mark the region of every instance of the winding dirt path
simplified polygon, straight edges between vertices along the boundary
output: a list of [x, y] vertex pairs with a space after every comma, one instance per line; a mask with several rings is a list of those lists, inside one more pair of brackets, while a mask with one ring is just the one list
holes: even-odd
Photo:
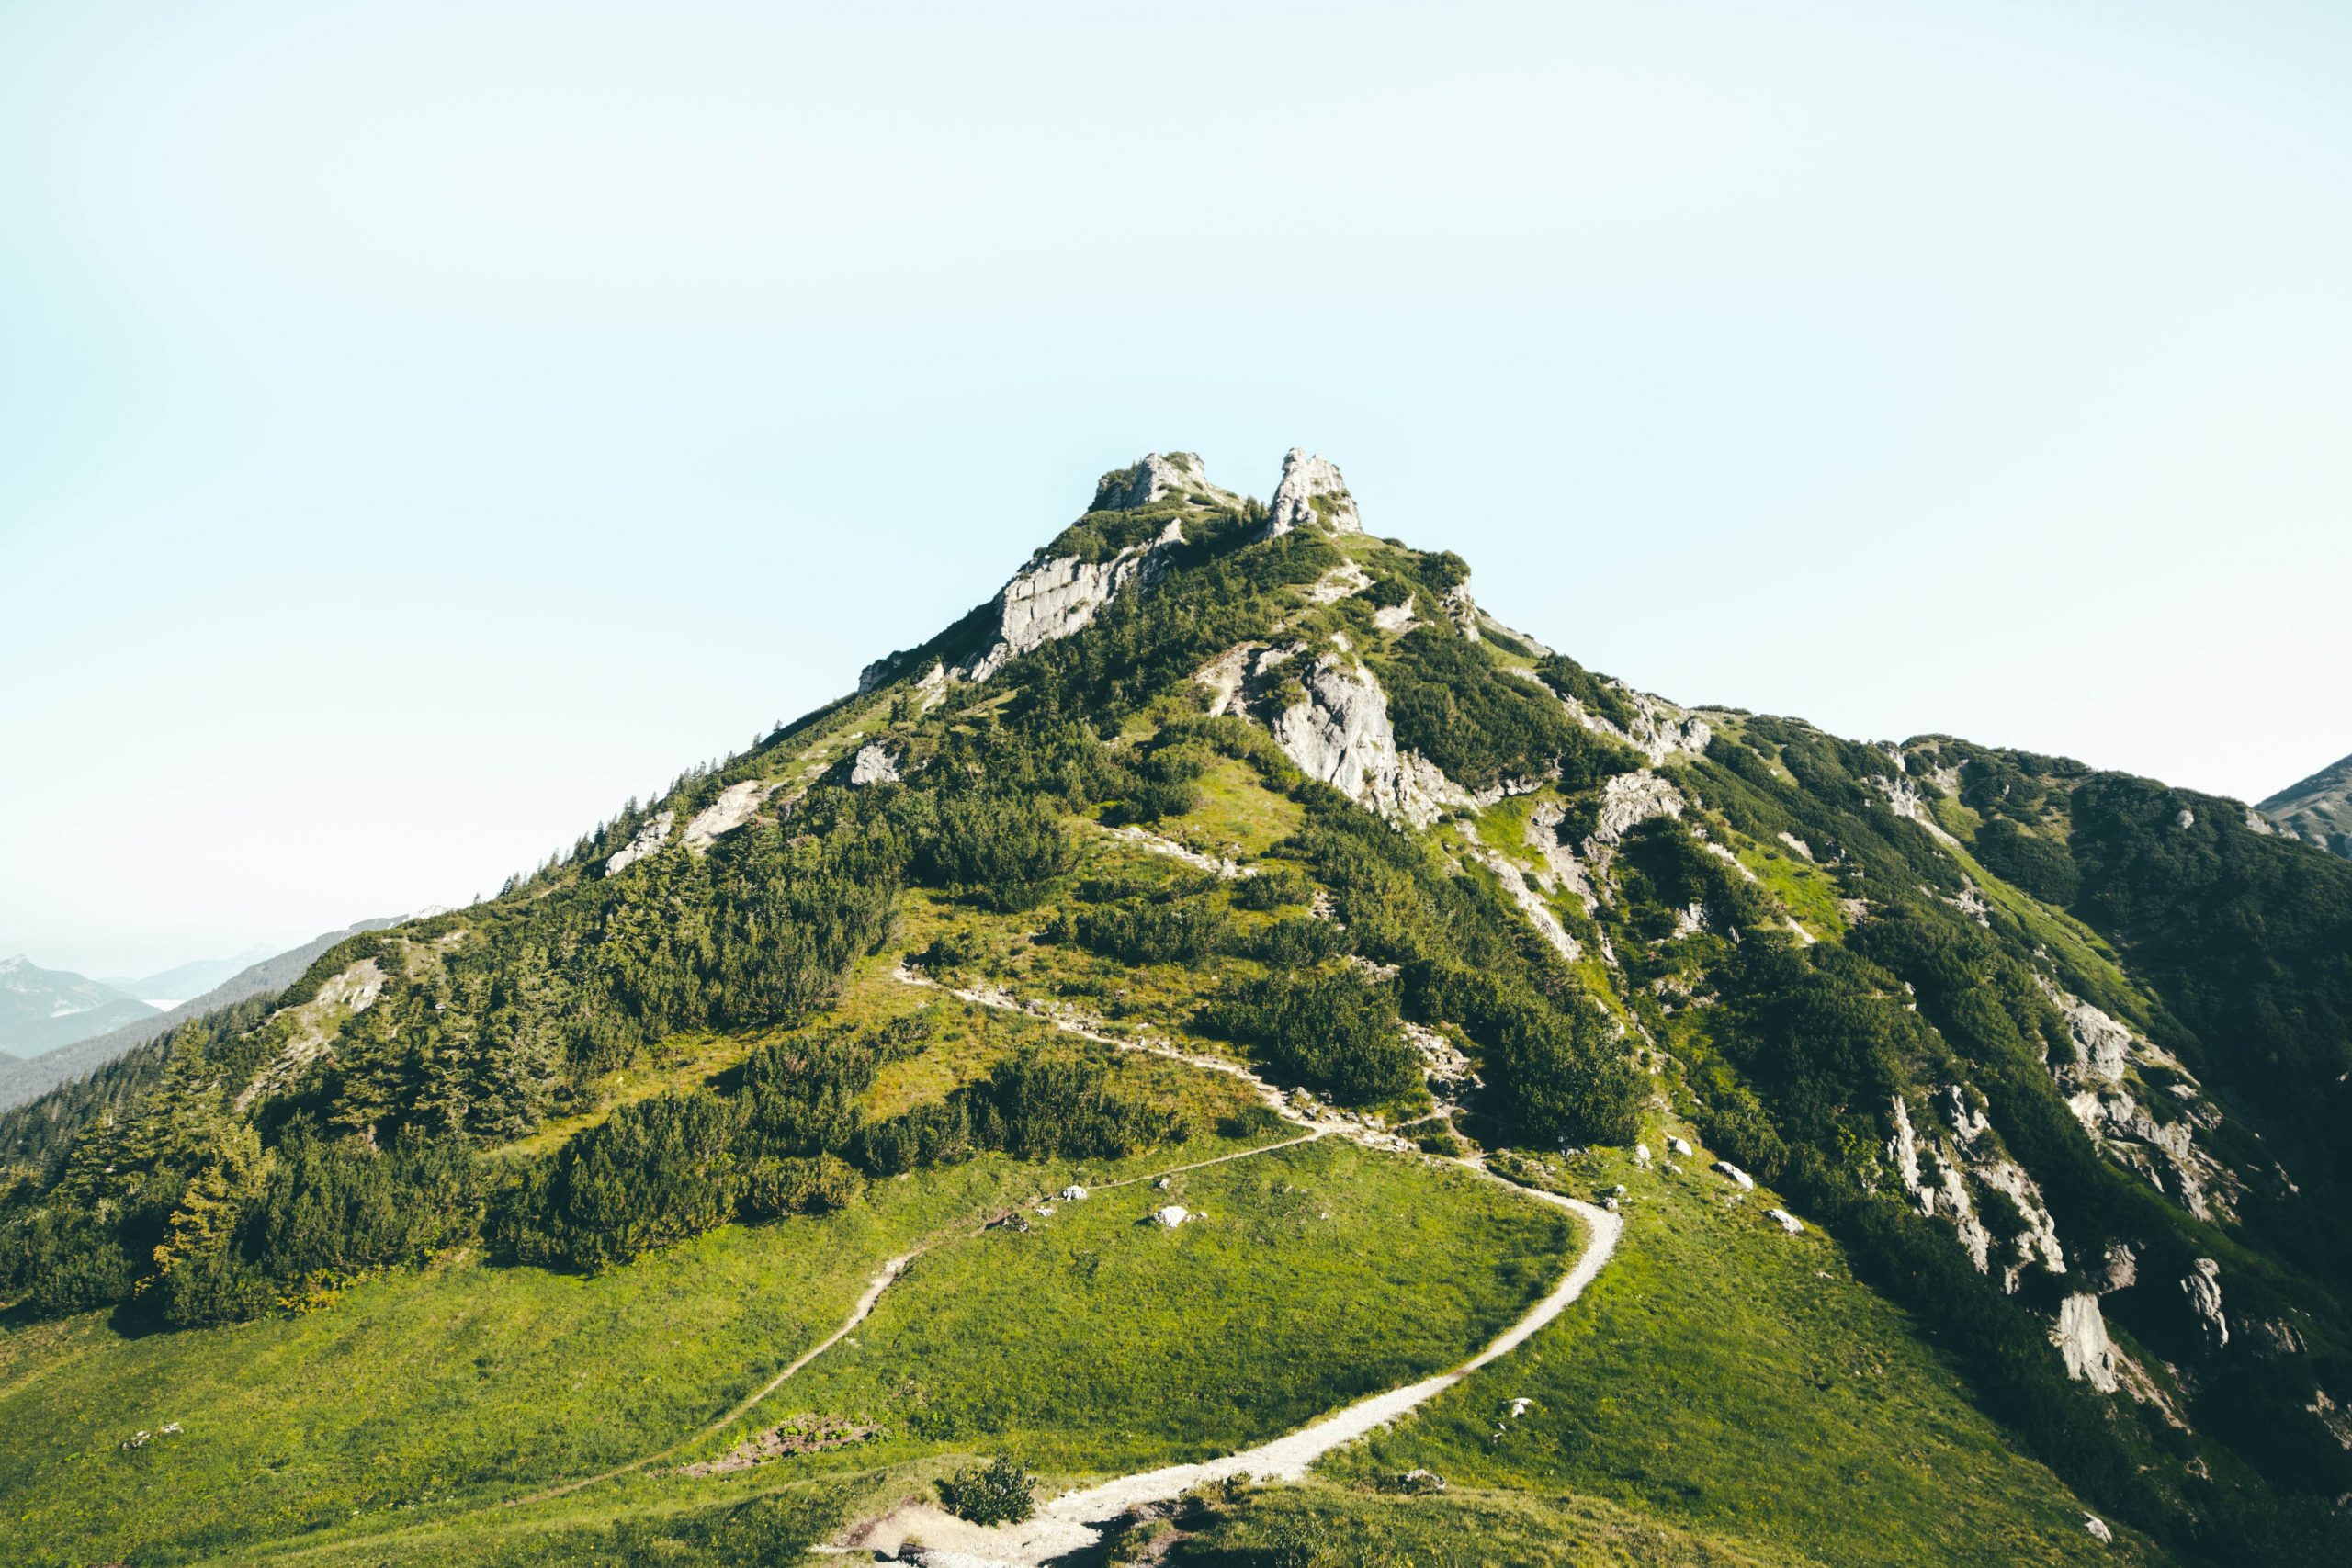
[[[1574, 1213], [1590, 1228], [1589, 1243], [1556, 1287], [1473, 1358], [1444, 1372], [1359, 1401], [1283, 1437], [1228, 1455], [1125, 1475], [1053, 1498], [1023, 1525], [976, 1527], [928, 1504], [909, 1504], [852, 1530], [843, 1545], [816, 1550], [897, 1551], [913, 1538], [924, 1541], [921, 1561], [936, 1568], [1034, 1568], [1099, 1543], [1102, 1525], [1143, 1503], [1170, 1501], [1197, 1486], [1243, 1473], [1264, 1480], [1297, 1480], [1321, 1457], [1392, 1422], [1525, 1343], [1574, 1303], [1610, 1259], [1623, 1231], [1621, 1216], [1598, 1206], [1508, 1181], [1474, 1158], [1444, 1161], [1521, 1195]], [[1317, 1119], [1302, 1115], [1281, 1091], [1246, 1066], [1153, 1041], [1121, 1039], [993, 989], [946, 987], [900, 965], [894, 976], [907, 984], [944, 989], [967, 1002], [1023, 1014], [1064, 1032], [1119, 1049], [1154, 1055], [1241, 1079], [1288, 1122], [1306, 1130], [1296, 1137], [1101, 1184], [1107, 1190], [1247, 1158], [1337, 1135], [1380, 1150], [1413, 1152], [1413, 1145], [1393, 1134], [1346, 1118]], [[944, 1229], [883, 1264], [839, 1326], [716, 1420], [662, 1450], [612, 1469], [510, 1501], [512, 1507], [554, 1499], [649, 1468], [709, 1438], [738, 1420], [864, 1322], [910, 1262], [941, 1244], [979, 1234], [969, 1221]]]
[[[987, 1528], [971, 1525], [930, 1504], [907, 1504], [851, 1531], [842, 1546], [817, 1550], [898, 1551], [914, 1539], [923, 1542], [919, 1560], [932, 1568], [1035, 1568], [1100, 1543], [1101, 1526], [1142, 1503], [1170, 1501], [1199, 1485], [1243, 1473], [1263, 1480], [1298, 1480], [1319, 1458], [1392, 1422], [1526, 1342], [1574, 1303], [1610, 1259], [1623, 1232], [1621, 1215], [1595, 1205], [1509, 1181], [1473, 1158], [1444, 1161], [1527, 1198], [1573, 1213], [1589, 1225], [1591, 1238], [1557, 1286], [1475, 1357], [1448, 1371], [1359, 1401], [1285, 1436], [1227, 1456], [1126, 1475], [1053, 1498], [1024, 1524]], [[1001, 989], [950, 987], [901, 965], [895, 976], [904, 983], [944, 989], [967, 1002], [1023, 1013], [1064, 1032], [1123, 1050], [1159, 1055], [1240, 1078], [1287, 1121], [1310, 1130], [1300, 1138], [1200, 1163], [1217, 1164], [1335, 1134], [1377, 1149], [1412, 1152], [1414, 1146], [1393, 1134], [1346, 1120], [1314, 1120], [1301, 1115], [1278, 1089], [1241, 1064], [1185, 1052], [1166, 1043], [1113, 1037], [1076, 1019], [1026, 1004]]]
[[990, 1528], [973, 1526], [929, 1504], [906, 1505], [853, 1532], [842, 1549], [898, 1552], [912, 1540], [923, 1542], [917, 1560], [931, 1568], [1036, 1568], [1098, 1545], [1102, 1526], [1140, 1504], [1172, 1501], [1195, 1487], [1243, 1473], [1262, 1480], [1297, 1481], [1322, 1457], [1397, 1419], [1520, 1346], [1560, 1316], [1606, 1266], [1623, 1234], [1622, 1216], [1591, 1204], [1504, 1181], [1474, 1163], [1451, 1161], [1530, 1198], [1574, 1213], [1590, 1227], [1589, 1242], [1557, 1286], [1476, 1356], [1448, 1371], [1357, 1402], [1283, 1437], [1222, 1457], [1125, 1475], [1053, 1498], [1025, 1523]]

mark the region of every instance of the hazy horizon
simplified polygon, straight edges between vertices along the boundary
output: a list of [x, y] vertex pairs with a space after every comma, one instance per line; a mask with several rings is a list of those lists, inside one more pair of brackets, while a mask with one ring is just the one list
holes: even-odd
[[1198, 449], [1218, 482], [1264, 497], [1292, 444], [1340, 463], [1374, 532], [1464, 554], [1488, 610], [1589, 665], [1678, 700], [1792, 714], [1859, 739], [1949, 731], [2256, 800], [2352, 751], [2351, 636], [2352, 299], [2351, 17], [2324, 6], [1983, 6], [1214, 7], [1170, 19], [1077, 6], [855, 12], [721, 4], [665, 9], [497, 4], [387, 7], [15, 6], [0, 17], [0, 542], [12, 612], [0, 622], [9, 768], [0, 772], [0, 953], [87, 975], [134, 975], [492, 892], [621, 806], [848, 689], [863, 663], [945, 626], [1085, 506], [1095, 475], [1153, 449]]

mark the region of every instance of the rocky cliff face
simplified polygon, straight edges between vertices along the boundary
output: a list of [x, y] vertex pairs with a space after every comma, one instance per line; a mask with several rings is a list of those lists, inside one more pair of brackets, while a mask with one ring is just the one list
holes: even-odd
[[2259, 814], [2284, 833], [2334, 853], [2352, 859], [2352, 757], [2347, 757], [2258, 804]]
[[1266, 536], [1274, 537], [1302, 526], [1317, 526], [1333, 533], [1362, 532], [1359, 510], [1337, 467], [1325, 458], [1295, 447], [1285, 455], [1282, 477], [1270, 509]]
[[1181, 524], [1171, 521], [1152, 543], [1124, 549], [1108, 560], [1096, 562], [1071, 558], [1048, 558], [1013, 577], [1000, 592], [996, 604], [996, 637], [976, 659], [954, 673], [970, 682], [987, 681], [1008, 661], [1045, 643], [1071, 636], [1090, 623], [1099, 610], [1131, 581], [1147, 586], [1157, 578], [1169, 552], [1184, 542]]

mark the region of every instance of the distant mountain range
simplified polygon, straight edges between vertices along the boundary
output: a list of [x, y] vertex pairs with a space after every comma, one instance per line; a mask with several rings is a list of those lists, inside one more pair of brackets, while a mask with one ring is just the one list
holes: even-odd
[[2336, 854], [2352, 859], [2352, 756], [2348, 756], [2258, 804], [2257, 810], [2287, 834]]
[[97, 983], [165, 1010], [221, 986], [247, 967], [276, 955], [271, 946], [256, 945], [229, 958], [190, 961], [141, 977], [100, 976]]
[[44, 969], [20, 955], [0, 961], [0, 1051], [27, 1057], [158, 1014], [159, 1010], [130, 995], [75, 973]]
[[[81, 976], [40, 969], [21, 957], [0, 963], [0, 1046], [12, 1050], [20, 1060], [0, 1055], [0, 1110], [24, 1103], [198, 1017], [258, 994], [286, 988], [326, 949], [356, 932], [389, 926], [390, 920], [369, 920], [322, 935], [300, 946], [239, 968], [201, 993], [164, 1010]], [[222, 966], [225, 961], [199, 961], [136, 983], [160, 996], [170, 995], [156, 983]], [[60, 1000], [74, 1003], [85, 995], [97, 998], [78, 1013], [53, 1013]], [[46, 1008], [51, 1010], [46, 1040], [33, 1016]]]

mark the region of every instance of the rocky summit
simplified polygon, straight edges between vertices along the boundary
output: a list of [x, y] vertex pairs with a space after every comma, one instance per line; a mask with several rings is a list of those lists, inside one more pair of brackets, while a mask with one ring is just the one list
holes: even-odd
[[1084, 507], [938, 636], [866, 664], [855, 691], [588, 829], [571, 852], [478, 904], [339, 938], [283, 988], [240, 997], [0, 1117], [0, 1482], [9, 1562], [729, 1563], [831, 1560], [1008, 1564], [2352, 1562], [2352, 865], [2341, 858], [2343, 765], [2260, 807], [1947, 735], [1853, 740], [1783, 715], [1682, 705], [1595, 671], [1479, 607], [1465, 560], [1372, 533], [1335, 463], [1294, 447], [1262, 502], [1212, 482], [1196, 454], [1159, 451], [1100, 476]]

